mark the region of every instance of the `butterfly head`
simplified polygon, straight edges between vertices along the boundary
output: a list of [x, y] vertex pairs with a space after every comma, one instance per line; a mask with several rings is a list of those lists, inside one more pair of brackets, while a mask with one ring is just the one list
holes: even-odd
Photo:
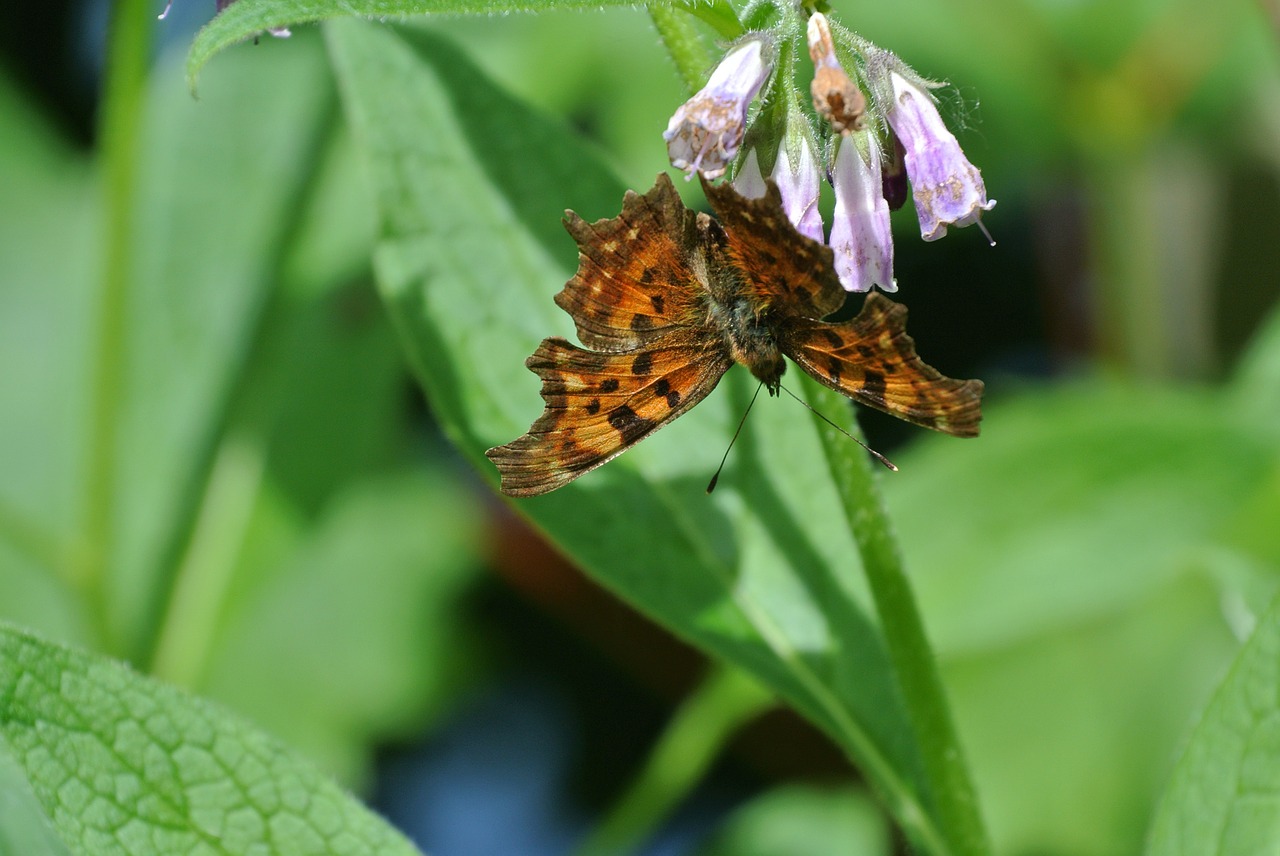
[[765, 386], [771, 395], [777, 396], [782, 376], [786, 369], [786, 361], [779, 347], [776, 333], [769, 321], [769, 312], [760, 312], [747, 299], [736, 299], [727, 305], [713, 306], [713, 313], [720, 315], [719, 329], [734, 360], [746, 366]]

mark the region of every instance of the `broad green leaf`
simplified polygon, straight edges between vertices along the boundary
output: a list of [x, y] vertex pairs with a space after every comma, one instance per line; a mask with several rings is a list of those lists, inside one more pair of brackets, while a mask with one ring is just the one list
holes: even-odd
[[1275, 851], [1280, 829], [1280, 783], [1276, 782], [1280, 764], [1280, 604], [1278, 599], [1261, 619], [1203, 713], [1184, 750], [1155, 815], [1146, 852], [1150, 856], [1244, 856]]
[[[1057, 625], [999, 647], [952, 657], [940, 639], [943, 672], [997, 853], [1075, 853], [1096, 856], [1128, 856], [1139, 851], [1151, 811], [1190, 717], [1203, 703], [1239, 643], [1223, 616], [1222, 604], [1230, 597], [1203, 575], [1187, 574], [1076, 625]], [[1123, 574], [1123, 562], [1108, 569]]]
[[921, 603], [940, 646], [955, 656], [996, 646], [1058, 626], [1079, 624], [1144, 595], [1173, 578], [1228, 525], [1243, 500], [1264, 484], [1277, 456], [1265, 433], [1232, 414], [1225, 397], [1205, 391], [1186, 392], [1094, 383], [1021, 394], [1016, 400], [987, 406], [981, 442], [959, 446], [923, 443], [909, 461], [918, 478], [886, 480], [886, 496], [916, 580]]
[[[1276, 590], [1275, 572], [1243, 536], [1274, 524], [1276, 452], [1264, 428], [1239, 417], [1221, 392], [1134, 387], [1093, 381], [1035, 391], [987, 407], [982, 441], [955, 449], [934, 441], [896, 458], [913, 479], [886, 479], [886, 493], [940, 657], [998, 852], [1132, 853], [1138, 847], [1173, 745], [1237, 645], [1232, 615]], [[1256, 523], [1237, 537], [1242, 509], [1257, 504]]]
[[[713, 497], [703, 494], [707, 479], [755, 387], [743, 371], [733, 370], [713, 396], [671, 426], [607, 467], [555, 493], [515, 505], [592, 575], [693, 643], [747, 669], [820, 724], [857, 760], [913, 836], [936, 843], [945, 838], [930, 813], [929, 783], [922, 780], [916, 751], [905, 736], [902, 708], [873, 619], [867, 610], [857, 560], [812, 420], [786, 400], [761, 403]], [[387, 234], [376, 255], [380, 285], [416, 369], [446, 430], [492, 485], [498, 481], [482, 450], [522, 433], [541, 409], [537, 380], [521, 364], [544, 335], [572, 335], [572, 323], [550, 300], [575, 265], [575, 248], [558, 223], [561, 209], [572, 206], [589, 219], [617, 214], [621, 186], [569, 132], [494, 89], [451, 44], [429, 33], [396, 31], [355, 22], [334, 22], [327, 30], [348, 113], [368, 158]]]
[[703, 856], [866, 856], [892, 853], [885, 819], [863, 790], [853, 787], [823, 788], [807, 784], [782, 786], [753, 799], [734, 812], [706, 846], [698, 851]]
[[251, 551], [241, 574], [266, 580], [240, 594], [219, 632], [200, 691], [237, 709], [298, 747], [344, 781], [359, 785], [366, 777], [370, 745], [412, 736], [427, 716], [440, 711], [477, 657], [459, 602], [471, 583], [480, 514], [457, 483], [438, 472], [433, 479], [415, 468], [398, 477], [367, 479], [336, 495], [317, 525], [304, 531], [287, 557], [263, 568], [257, 562], [274, 560], [275, 550]]
[[218, 52], [235, 43], [258, 36], [267, 30], [343, 17], [356, 17], [382, 20], [429, 14], [493, 16], [515, 12], [537, 12], [564, 9], [597, 9], [608, 6], [634, 6], [634, 0], [240, 0], [226, 8], [201, 30], [190, 49], [187, 61], [188, 84], [194, 89], [196, 78], [206, 63]]
[[365, 854], [415, 854], [407, 841], [307, 764], [291, 756], [279, 743], [215, 706], [133, 672], [119, 663], [51, 643], [9, 627], [0, 625], [0, 749], [20, 765], [48, 821], [69, 849], [79, 853], [155, 854], [160, 853]]
[[71, 852], [61, 840], [49, 822], [29, 786], [23, 770], [7, 753], [5, 741], [0, 738], [0, 856], [70, 856]]

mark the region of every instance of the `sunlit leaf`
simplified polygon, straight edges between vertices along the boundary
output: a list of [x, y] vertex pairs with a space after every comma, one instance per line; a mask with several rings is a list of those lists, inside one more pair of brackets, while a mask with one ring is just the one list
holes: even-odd
[[211, 852], [280, 854], [411, 854], [417, 852], [402, 837], [307, 764], [292, 757], [281, 745], [221, 709], [137, 674], [121, 664], [44, 641], [6, 626], [0, 626], [0, 749], [21, 768], [50, 825], [73, 852], [146, 854]]
[[1274, 850], [1280, 828], [1280, 729], [1280, 600], [1261, 618], [1254, 633], [1240, 651], [1226, 677], [1210, 701], [1185, 748], [1155, 816], [1146, 853], [1150, 856], [1247, 856]]

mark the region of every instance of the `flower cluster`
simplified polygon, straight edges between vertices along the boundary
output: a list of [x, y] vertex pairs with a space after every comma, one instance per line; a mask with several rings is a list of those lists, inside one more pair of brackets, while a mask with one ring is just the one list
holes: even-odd
[[[675, 167], [713, 179], [735, 166], [734, 187], [746, 197], [765, 193], [765, 169], [778, 186], [787, 215], [801, 233], [821, 242], [825, 234], [818, 204], [821, 179], [824, 175], [834, 188], [835, 208], [827, 242], [833, 251], [839, 280], [848, 291], [895, 290], [890, 212], [905, 201], [905, 181], [909, 181], [923, 239], [930, 242], [945, 235], [948, 227], [979, 223], [982, 212], [992, 209], [979, 170], [970, 163], [940, 116], [929, 85], [893, 55], [839, 32], [845, 54], [861, 62], [844, 65], [830, 21], [821, 12], [810, 15], [806, 30], [809, 55], [813, 62], [812, 115], [801, 107], [788, 75], [774, 74], [778, 55], [792, 56], [770, 33], [750, 33], [732, 46], [702, 89], [676, 111], [665, 133], [670, 159]], [[748, 108], [762, 91], [775, 109], [759, 110], [748, 132]], [[866, 83], [869, 99], [849, 69]]]

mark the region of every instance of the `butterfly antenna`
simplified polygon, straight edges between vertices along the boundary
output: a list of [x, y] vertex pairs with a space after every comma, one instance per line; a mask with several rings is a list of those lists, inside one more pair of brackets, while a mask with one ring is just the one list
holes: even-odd
[[862, 447], [871, 455], [891, 471], [898, 472], [899, 468], [881, 453], [873, 449], [864, 442], [835, 423], [824, 414], [817, 410], [790, 390], [783, 386], [783, 390], [794, 399], [831, 426]]
[[757, 388], [743, 415], [718, 468], [708, 484], [706, 488], [706, 493], [710, 495], [715, 488], [720, 474], [727, 460], [728, 455], [742, 430], [746, 420], [756, 400], [763, 385], [763, 381]]

